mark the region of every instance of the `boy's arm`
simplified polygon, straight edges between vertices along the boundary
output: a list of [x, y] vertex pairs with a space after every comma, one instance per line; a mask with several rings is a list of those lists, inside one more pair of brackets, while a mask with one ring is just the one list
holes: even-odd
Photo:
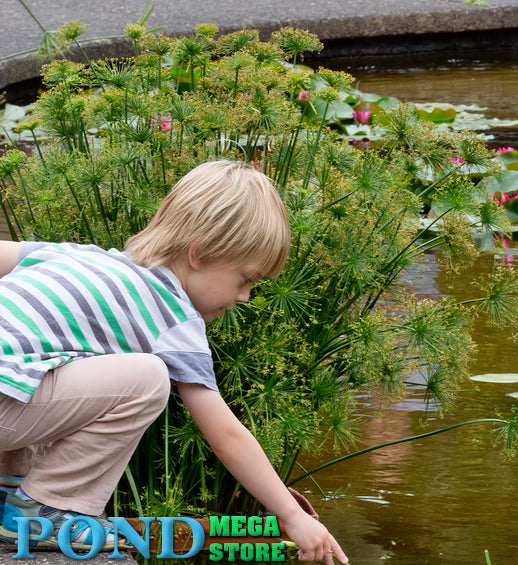
[[185, 405], [216, 455], [239, 482], [273, 514], [283, 522], [289, 535], [300, 547], [299, 558], [306, 561], [323, 560], [329, 565], [333, 563], [333, 554], [343, 563], [347, 563], [347, 558], [336, 541], [322, 524], [306, 513], [297, 503], [277, 474], [254, 436], [241, 424], [219, 394], [202, 385], [177, 382], [178, 391]]
[[10, 272], [19, 263], [20, 247], [20, 242], [4, 241], [0, 241], [0, 277], [2, 277]]

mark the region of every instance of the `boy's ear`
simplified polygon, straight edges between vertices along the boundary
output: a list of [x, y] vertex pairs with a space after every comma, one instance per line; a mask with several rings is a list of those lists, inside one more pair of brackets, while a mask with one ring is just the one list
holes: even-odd
[[201, 266], [202, 266], [198, 256], [198, 248], [199, 250], [198, 244], [194, 243], [189, 247], [187, 256], [190, 267], [194, 270], [199, 270]]

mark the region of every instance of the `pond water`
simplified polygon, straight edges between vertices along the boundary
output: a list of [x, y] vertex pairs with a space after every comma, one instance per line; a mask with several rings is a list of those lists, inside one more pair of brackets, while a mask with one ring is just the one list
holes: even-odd
[[[319, 63], [326, 67], [347, 71], [356, 78], [355, 86], [361, 91], [396, 97], [401, 100], [426, 103], [431, 102], [476, 105], [486, 109], [483, 113], [486, 117], [513, 120], [518, 119], [518, 53], [492, 52], [487, 51], [483, 56], [460, 59], [452, 57], [444, 58], [400, 57], [381, 63], [370, 64], [369, 61], [361, 62], [344, 59], [325, 59]], [[499, 146], [518, 146], [518, 128], [499, 128], [492, 132], [496, 137], [495, 141], [489, 143]]]
[[[305, 494], [344, 547], [353, 565], [375, 565], [383, 563], [402, 565], [485, 565], [487, 549], [493, 565], [510, 565], [518, 563], [518, 459], [508, 460], [496, 446], [493, 424], [485, 423], [463, 427], [438, 435], [373, 451], [328, 468], [314, 476], [327, 500], [307, 478], [296, 485]], [[438, 62], [425, 66], [414, 60], [408, 67], [392, 66], [382, 69], [371, 66], [356, 68], [345, 62], [332, 61], [334, 68], [346, 70], [355, 76], [361, 91], [394, 96], [406, 101], [475, 104], [488, 108], [486, 116], [512, 119], [518, 119], [518, 60], [500, 58], [488, 63], [482, 60]], [[388, 407], [380, 407], [376, 400], [366, 395], [359, 399], [358, 414], [362, 419], [357, 450], [442, 428], [455, 423], [481, 418], [507, 417], [516, 401], [506, 394], [518, 391], [518, 385], [476, 384], [470, 381], [464, 384], [453, 409], [446, 415], [426, 408], [422, 390], [410, 389], [406, 398]], [[467, 270], [453, 279], [447, 277], [436, 260], [435, 253], [426, 256], [424, 265], [412, 274], [415, 292], [423, 296], [451, 295], [460, 301], [470, 297], [474, 277], [493, 268], [493, 256], [485, 253]], [[471, 365], [472, 374], [518, 372], [518, 344], [509, 340], [516, 328], [490, 329], [482, 319], [478, 321], [473, 336], [478, 348]], [[518, 146], [517, 129], [495, 131], [495, 146]], [[301, 460], [305, 468], [312, 468], [334, 458], [331, 453], [317, 459]]]
[[[518, 512], [516, 508], [518, 493], [518, 460], [508, 460], [494, 444], [493, 424], [485, 423], [459, 428], [439, 435], [376, 450], [326, 469], [313, 477], [328, 496], [326, 501], [307, 478], [297, 486], [309, 498], [324, 521], [344, 546], [353, 565], [373, 565], [387, 562], [402, 565], [473, 565], [486, 563], [484, 551], [488, 549], [493, 565], [509, 565], [518, 562]], [[410, 389], [404, 399], [388, 407], [381, 407], [375, 399], [366, 395], [359, 400], [358, 414], [362, 419], [359, 449], [416, 435], [463, 421], [509, 415], [515, 400], [505, 394], [518, 391], [518, 385], [494, 385], [469, 382], [464, 384], [453, 409], [446, 415], [427, 408], [421, 389]], [[472, 361], [472, 374], [517, 372], [518, 344], [509, 340], [515, 328], [489, 329], [482, 319], [475, 328], [474, 337], [478, 350]], [[493, 268], [493, 256], [483, 255], [469, 269], [452, 279], [446, 277], [433, 254], [429, 254], [422, 268], [413, 272], [414, 290], [422, 296], [450, 295], [459, 300], [469, 298], [472, 278]], [[333, 458], [330, 453], [318, 460], [302, 460], [304, 467], [312, 468]]]

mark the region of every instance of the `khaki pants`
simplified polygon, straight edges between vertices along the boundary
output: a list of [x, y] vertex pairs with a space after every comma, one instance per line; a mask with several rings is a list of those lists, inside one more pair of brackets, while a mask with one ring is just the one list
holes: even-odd
[[163, 410], [169, 398], [170, 384], [166, 365], [157, 357], [149, 354], [130, 353], [119, 355], [105, 355], [74, 361], [47, 374], [27, 405], [0, 393], [0, 475], [14, 474], [27, 476], [23, 484], [24, 491], [37, 501], [60, 509], [93, 515], [101, 514], [144, 432]]

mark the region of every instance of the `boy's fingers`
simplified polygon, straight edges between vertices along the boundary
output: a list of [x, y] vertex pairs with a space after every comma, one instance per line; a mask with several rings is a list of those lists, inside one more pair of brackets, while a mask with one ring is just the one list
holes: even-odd
[[348, 559], [344, 552], [336, 540], [333, 537], [331, 548], [328, 553], [326, 557], [326, 565], [330, 565], [334, 563], [333, 558], [333, 554], [340, 562], [345, 564], [348, 563]]
[[334, 554], [333, 550], [329, 550], [324, 559], [325, 564], [328, 565], [334, 565], [334, 563], [333, 554]]
[[[337, 559], [337, 560], [344, 564], [348, 564], [348, 559], [343, 551], [335, 540], [331, 548], [325, 551], [322, 559], [326, 565], [334, 565], [334, 555]], [[318, 557], [316, 553], [311, 554], [302, 550], [299, 550], [298, 555], [298, 559], [301, 561], [313, 561], [317, 560], [322, 554]]]

